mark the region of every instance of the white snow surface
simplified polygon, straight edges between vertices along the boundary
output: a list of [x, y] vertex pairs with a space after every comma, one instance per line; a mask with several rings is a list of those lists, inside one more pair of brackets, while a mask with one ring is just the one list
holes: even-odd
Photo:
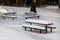
[[[50, 21], [54, 23], [53, 24], [52, 26], [56, 27], [56, 29], [54, 29], [52, 33], [48, 33], [46, 34], [42, 33], [40, 34], [37, 29], [37, 32], [32, 32], [28, 31], [29, 29], [26, 31], [25, 31], [23, 27], [22, 29], [22, 25], [25, 23], [25, 19], [24, 15], [25, 17], [24, 13], [26, 12], [30, 12], [30, 8], [24, 7], [15, 7], [5, 6], [1, 6], [6, 9], [10, 9], [14, 11], [16, 11], [16, 13], [17, 19], [13, 20], [9, 18], [7, 18], [4, 20], [1, 16], [0, 19], [0, 40], [60, 40], [60, 10], [59, 9], [55, 10], [56, 9], [53, 10], [45, 8], [37, 8], [37, 12], [40, 16], [41, 15], [39, 19], [42, 20]], [[1, 15], [1, 14], [0, 13], [0, 15]]]

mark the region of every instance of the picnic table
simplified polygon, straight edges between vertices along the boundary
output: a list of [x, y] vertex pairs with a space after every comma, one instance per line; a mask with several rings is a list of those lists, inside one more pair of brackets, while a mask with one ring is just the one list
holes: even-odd
[[28, 19], [24, 21], [31, 24], [31, 25], [35, 23], [36, 24], [40, 24], [45, 25], [46, 29], [46, 34], [47, 32], [47, 28], [50, 28], [52, 33], [52, 29], [54, 29], [57, 27], [48, 27], [49, 25], [53, 25], [53, 23], [49, 21], [42, 20], [36, 19]]
[[38, 13], [30, 12], [25, 12], [25, 19], [32, 18], [39, 18], [41, 16], [37, 14]]

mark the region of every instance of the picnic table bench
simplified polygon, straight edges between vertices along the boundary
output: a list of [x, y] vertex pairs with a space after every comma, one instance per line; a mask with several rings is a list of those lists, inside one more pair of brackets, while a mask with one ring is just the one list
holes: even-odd
[[30, 28], [30, 30], [31, 32], [33, 28], [34, 29], [40, 30], [40, 34], [42, 31], [42, 30], [46, 30], [46, 28], [41, 26], [31, 25], [27, 24], [23, 24], [22, 27], [24, 27], [26, 31], [26, 28]]
[[8, 18], [12, 18], [12, 20], [16, 19], [18, 17], [14, 16], [10, 16], [2, 15], [1, 17], [5, 18], [4, 19]]

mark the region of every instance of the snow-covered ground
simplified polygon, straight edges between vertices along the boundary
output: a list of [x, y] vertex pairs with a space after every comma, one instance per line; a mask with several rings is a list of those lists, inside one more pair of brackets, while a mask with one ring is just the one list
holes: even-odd
[[[40, 16], [41, 14], [40, 19], [41, 20], [46, 20], [51, 21], [55, 24], [52, 25], [56, 27], [55, 31], [54, 29], [52, 33], [42, 34], [44, 33], [40, 34], [39, 32], [34, 32], [24, 31], [23, 27], [22, 29], [22, 24], [26, 23], [25, 22], [25, 20], [24, 15], [25, 17], [24, 13], [26, 12], [30, 12], [30, 8], [22, 7], [13, 7], [5, 6], [1, 6], [6, 9], [10, 9], [14, 11], [16, 11], [16, 13], [17, 19], [13, 20], [12, 19], [8, 19], [8, 17], [5, 21], [4, 19], [0, 17], [0, 40], [20, 40], [18, 39], [23, 40], [23, 39], [28, 40], [60, 40], [59, 36], [60, 38], [60, 30], [59, 32], [60, 28], [60, 13], [59, 9], [55, 10], [56, 9], [52, 10], [44, 8], [37, 8], [37, 12]], [[1, 14], [0, 13], [0, 15], [1, 15]]]

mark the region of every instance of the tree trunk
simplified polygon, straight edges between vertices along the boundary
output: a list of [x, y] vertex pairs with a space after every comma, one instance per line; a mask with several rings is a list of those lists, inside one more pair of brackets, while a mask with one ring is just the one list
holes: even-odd
[[60, 10], [60, 0], [58, 0], [58, 5]]

